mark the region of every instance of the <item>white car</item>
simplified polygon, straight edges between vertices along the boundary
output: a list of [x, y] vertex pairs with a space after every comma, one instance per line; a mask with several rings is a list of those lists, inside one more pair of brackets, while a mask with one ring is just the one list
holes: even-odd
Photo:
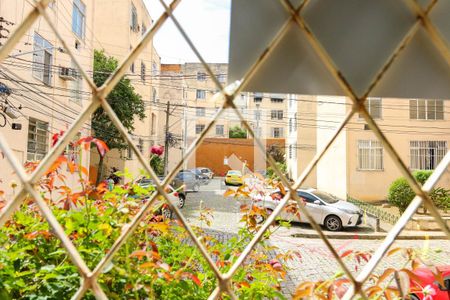
[[[358, 207], [331, 194], [314, 189], [301, 190], [301, 189], [296, 192], [302, 201], [303, 200], [305, 204], [305, 208], [315, 221], [317, 223], [324, 226], [331, 231], [338, 231], [345, 227], [356, 226], [362, 224], [362, 212]], [[282, 197], [280, 191], [278, 190], [260, 200], [255, 201], [255, 203], [258, 207], [265, 208], [269, 215], [278, 205]], [[305, 223], [309, 223], [306, 217], [298, 210], [300, 214], [296, 214], [283, 210], [280, 214], [281, 219], [285, 220]], [[296, 201], [292, 200], [288, 201], [296, 206]], [[261, 216], [257, 221], [261, 222], [265, 219]]]

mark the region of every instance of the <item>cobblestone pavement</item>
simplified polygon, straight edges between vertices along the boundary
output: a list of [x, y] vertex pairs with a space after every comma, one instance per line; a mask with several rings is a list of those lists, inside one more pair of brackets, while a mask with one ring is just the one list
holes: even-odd
[[[318, 239], [292, 237], [292, 234], [312, 229], [307, 226], [295, 224], [290, 228], [279, 228], [271, 237], [269, 242], [278, 249], [269, 254], [272, 258], [277, 254], [292, 250], [300, 252], [301, 258], [295, 257], [289, 261], [285, 262], [289, 268], [288, 276], [282, 286], [284, 294], [290, 295], [298, 284], [305, 281], [312, 281], [326, 279], [340, 271], [340, 267], [327, 248], [322, 240]], [[182, 211], [187, 218], [190, 224], [206, 227], [197, 220], [201, 202], [203, 207], [212, 208], [214, 217], [210, 229], [218, 239], [224, 240], [236, 234], [238, 230], [240, 216], [239, 209], [240, 203], [230, 198], [223, 198], [223, 194], [226, 188], [220, 180], [213, 180], [209, 185], [201, 187], [200, 193], [188, 193], [186, 204]], [[427, 261], [434, 265], [450, 264], [450, 241], [444, 240], [427, 240], [422, 240], [398, 240], [393, 247], [427, 249]], [[330, 240], [333, 246], [341, 253], [347, 250], [374, 252], [383, 240], [361, 240], [356, 234], [347, 240]], [[375, 271], [379, 273], [387, 267], [401, 268], [405, 262], [400, 253], [391, 257], [384, 258]], [[359, 274], [364, 263], [359, 264], [349, 255], [345, 260], [347, 265], [353, 274]]]

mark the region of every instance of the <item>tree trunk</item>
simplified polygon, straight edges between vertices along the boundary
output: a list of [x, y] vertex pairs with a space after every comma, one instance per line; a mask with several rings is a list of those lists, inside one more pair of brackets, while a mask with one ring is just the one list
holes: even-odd
[[97, 187], [100, 184], [101, 180], [101, 179], [103, 176], [103, 167], [104, 157], [100, 155], [100, 159], [99, 161], [97, 174], [96, 185]]

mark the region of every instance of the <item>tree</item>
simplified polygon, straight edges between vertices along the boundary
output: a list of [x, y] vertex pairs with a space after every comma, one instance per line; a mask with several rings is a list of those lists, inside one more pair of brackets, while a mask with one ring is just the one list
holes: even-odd
[[[136, 93], [129, 79], [123, 77], [107, 97], [106, 99], [111, 106], [126, 129], [131, 133], [134, 129], [134, 122], [136, 118], [142, 121], [145, 117], [145, 110], [143, 101], [141, 96]], [[128, 147], [127, 143], [101, 106], [93, 113], [92, 122], [93, 135], [98, 139], [104, 141], [111, 150], [114, 149], [122, 150]], [[94, 50], [94, 73], [93, 78], [96, 85], [101, 86], [118, 66], [118, 60], [112, 57], [107, 57], [103, 51]], [[104, 156], [100, 155], [97, 178], [97, 185], [103, 176], [102, 172], [103, 166]]]
[[247, 132], [243, 129], [237, 125], [235, 126], [230, 128], [229, 131], [229, 138], [247, 138]]
[[276, 143], [267, 146], [266, 151], [272, 156], [275, 161], [281, 163], [285, 163], [285, 153], [284, 149], [278, 144]]

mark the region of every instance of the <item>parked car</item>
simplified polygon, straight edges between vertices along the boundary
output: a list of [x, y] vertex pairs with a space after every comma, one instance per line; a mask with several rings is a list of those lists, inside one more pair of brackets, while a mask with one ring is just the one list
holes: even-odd
[[[348, 227], [360, 225], [362, 222], [362, 212], [358, 207], [331, 194], [314, 189], [301, 189], [296, 192], [304, 203], [306, 209], [317, 223], [324, 226], [327, 229], [331, 231], [339, 231], [344, 227]], [[278, 189], [262, 199], [255, 201], [255, 203], [258, 207], [265, 208], [268, 214], [272, 212], [280, 202], [283, 196]], [[301, 214], [295, 214], [284, 210], [280, 215], [281, 219], [286, 220], [305, 223], [309, 223], [306, 217], [300, 213]], [[261, 222], [265, 219], [262, 216], [256, 221]], [[288, 200], [295, 205], [295, 200]]]
[[202, 185], [206, 185], [209, 184], [210, 178], [206, 175], [201, 172], [200, 169], [196, 168], [197, 169], [191, 169], [187, 170], [195, 174], [200, 181]]
[[225, 178], [225, 184], [228, 185], [242, 185], [243, 183], [242, 174], [240, 171], [234, 170], [229, 170], [226, 175]]
[[184, 184], [186, 192], [187, 190], [191, 191], [198, 192], [202, 183], [202, 179], [197, 175], [189, 171], [180, 171], [175, 177], [171, 185], [175, 187], [175, 188], [180, 187]]
[[450, 265], [446, 266], [441, 266], [435, 267], [442, 273], [443, 279], [443, 285], [437, 282], [436, 278], [432, 271], [429, 267], [422, 268], [418, 268], [412, 271], [418, 277], [414, 279], [410, 277], [410, 289], [411, 293], [410, 300], [423, 300], [426, 296], [422, 290], [428, 286], [429, 290], [433, 289], [435, 293], [431, 298], [429, 297], [426, 299], [443, 300], [450, 300]]
[[[172, 204], [178, 205], [179, 209], [185, 207], [186, 195], [183, 189], [176, 189], [170, 185], [166, 185], [165, 192], [167, 193], [168, 199]], [[136, 181], [139, 186], [143, 188], [147, 188], [151, 186], [155, 186], [153, 180], [150, 178], [144, 177]], [[168, 205], [162, 205], [161, 210], [157, 212], [162, 215], [166, 218], [171, 218], [173, 214]], [[148, 196], [145, 198], [149, 198]]]
[[197, 168], [202, 174], [206, 176], [210, 179], [212, 179], [214, 176], [214, 174], [211, 169], [203, 167], [198, 167], [200, 168]]

